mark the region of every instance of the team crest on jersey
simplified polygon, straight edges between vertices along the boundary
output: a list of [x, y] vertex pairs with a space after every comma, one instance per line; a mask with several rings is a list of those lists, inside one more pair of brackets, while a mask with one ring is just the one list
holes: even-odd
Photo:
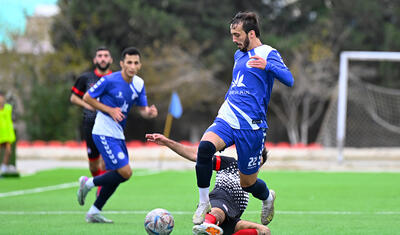
[[233, 80], [232, 83], [232, 87], [246, 87], [244, 83], [243, 84], [244, 75], [241, 75], [240, 77], [240, 71], [239, 71], [236, 77], [237, 78]]
[[117, 95], [116, 94], [116, 98], [123, 98], [122, 91], [119, 91]]
[[253, 68], [250, 66], [249, 65], [248, 63], [251, 61], [254, 61], [256, 59], [250, 59], [246, 62], [246, 67], [248, 68]]

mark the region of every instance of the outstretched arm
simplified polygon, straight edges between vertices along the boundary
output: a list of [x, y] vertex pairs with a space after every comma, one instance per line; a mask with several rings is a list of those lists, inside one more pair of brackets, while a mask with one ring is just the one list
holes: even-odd
[[149, 106], [139, 107], [139, 111], [140, 115], [144, 118], [149, 119], [157, 117], [158, 113], [158, 111], [155, 105], [153, 105]]
[[197, 147], [195, 146], [187, 146], [170, 139], [161, 134], [155, 133], [153, 134], [146, 134], [145, 139], [146, 137], [146, 141], [153, 142], [159, 145], [166, 146], [181, 156], [191, 161], [195, 162], [197, 158]]

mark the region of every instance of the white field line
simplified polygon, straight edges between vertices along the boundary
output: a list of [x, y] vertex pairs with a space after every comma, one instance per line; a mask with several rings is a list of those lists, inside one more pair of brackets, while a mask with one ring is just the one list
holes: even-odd
[[[279, 214], [294, 215], [316, 215], [314, 214], [323, 215], [381, 215], [400, 215], [400, 211], [388, 211], [374, 212], [340, 211], [276, 211], [275, 213]], [[0, 215], [60, 215], [77, 214], [81, 214], [86, 212], [80, 211], [0, 211]], [[144, 215], [148, 213], [148, 211], [142, 211], [104, 211], [101, 213], [108, 214], [137, 214]], [[194, 211], [170, 211], [171, 214], [176, 215], [192, 215]], [[246, 211], [247, 214], [259, 214], [259, 211]]]
[[[69, 188], [76, 187], [80, 184], [77, 182], [69, 182], [71, 183], [66, 183], [57, 185], [42, 187], [35, 188], [31, 189], [12, 191], [10, 192], [0, 193], [0, 198], [23, 195], [30, 194], [39, 193], [48, 191], [52, 191]], [[136, 173], [135, 172], [133, 177], [145, 176], [152, 175], [160, 173], [160, 171], [146, 171], [144, 172], [140, 172]]]

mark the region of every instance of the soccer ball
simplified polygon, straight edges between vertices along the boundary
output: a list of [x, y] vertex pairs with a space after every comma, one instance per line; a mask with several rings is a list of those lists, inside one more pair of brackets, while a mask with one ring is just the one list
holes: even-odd
[[173, 229], [174, 225], [174, 219], [172, 215], [166, 210], [161, 208], [157, 208], [149, 212], [146, 216], [144, 223], [145, 228], [146, 232], [150, 235], [167, 235], [171, 233]]

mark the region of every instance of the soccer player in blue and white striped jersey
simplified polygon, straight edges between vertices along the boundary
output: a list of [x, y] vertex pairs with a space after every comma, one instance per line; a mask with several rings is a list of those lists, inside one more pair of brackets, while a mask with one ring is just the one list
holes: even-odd
[[133, 47], [128, 47], [122, 53], [120, 63], [121, 71], [113, 73], [102, 78], [94, 85], [89, 90], [82, 99], [98, 111], [92, 133], [93, 139], [104, 161], [107, 172], [102, 175], [90, 178], [83, 176], [79, 179], [80, 184], [77, 195], [79, 205], [84, 205], [87, 193], [95, 186], [102, 186], [99, 194], [96, 200], [86, 215], [87, 222], [92, 223], [112, 223], [112, 221], [99, 214], [105, 204], [120, 184], [131, 178], [132, 173], [125, 141], [124, 130], [126, 124], [128, 113], [132, 106], [137, 105], [142, 118], [155, 118], [158, 113], [157, 109], [154, 105], [148, 106], [144, 83], [143, 79], [136, 75], [141, 68], [140, 55], [139, 51]]
[[199, 145], [196, 167], [197, 184], [199, 188], [199, 205], [193, 217], [193, 224], [201, 224], [204, 220], [205, 214], [210, 210], [209, 189], [212, 172], [212, 158], [215, 152], [235, 144], [238, 157], [238, 165], [240, 176], [240, 183], [243, 190], [250, 193], [263, 202], [261, 217], [262, 224], [267, 225], [273, 219], [275, 194], [274, 190], [269, 190], [264, 181], [258, 178], [258, 173], [260, 166], [260, 161], [266, 137], [267, 123], [267, 109], [275, 79], [288, 86], [293, 86], [294, 79], [291, 73], [284, 63], [278, 51], [270, 46], [263, 44], [259, 38], [260, 33], [257, 13], [252, 12], [240, 12], [231, 20], [230, 31], [233, 42], [239, 47], [234, 56], [233, 76], [232, 82], [222, 105], [214, 122], [205, 132]]

